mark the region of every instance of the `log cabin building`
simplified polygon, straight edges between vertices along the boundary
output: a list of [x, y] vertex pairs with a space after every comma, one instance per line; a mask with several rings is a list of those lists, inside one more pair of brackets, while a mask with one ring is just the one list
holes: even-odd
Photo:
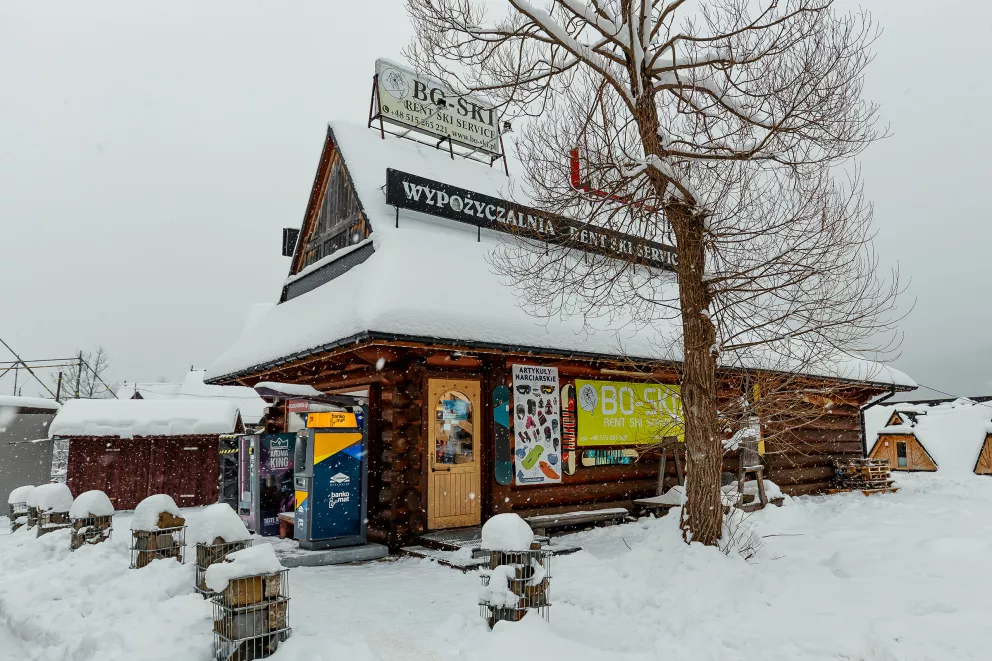
[[[525, 482], [518, 438], [530, 412], [511, 407], [513, 474], [500, 478], [493, 396], [499, 386], [513, 387], [513, 366], [553, 367], [560, 386], [590, 380], [679, 384], [679, 363], [654, 361], [655, 332], [597, 332], [576, 318], [536, 318], [521, 306], [512, 286], [495, 273], [490, 258], [505, 234], [454, 217], [449, 210], [463, 212], [472, 196], [479, 216], [497, 214], [484, 201], [509, 198], [512, 183], [502, 170], [356, 125], [334, 122], [327, 131], [291, 266], [277, 305], [248, 325], [236, 342], [208, 368], [208, 383], [250, 386], [263, 382], [306, 384], [326, 393], [365, 391], [369, 400], [368, 536], [395, 549], [429, 530], [478, 525], [494, 514], [512, 511], [525, 516], [631, 505], [632, 500], [657, 494], [661, 456], [632, 462], [592, 461], [568, 474], [549, 456], [548, 481]], [[766, 475], [789, 494], [813, 494], [831, 486], [831, 455], [863, 455], [859, 406], [882, 393], [916, 388], [911, 378], [886, 367], [855, 360], [849, 372], [828, 380], [843, 391], [813, 427], [790, 430], [789, 451], [766, 444]], [[390, 204], [387, 194], [418, 195], [424, 197], [419, 211]], [[722, 397], [740, 396], [739, 372], [725, 370]], [[664, 471], [673, 481], [677, 470], [674, 452], [668, 453]], [[603, 442], [596, 447], [609, 457], [609, 451], [629, 448]], [[272, 429], [284, 431], [286, 415], [278, 414]], [[733, 455], [727, 457], [728, 470], [735, 470]]]

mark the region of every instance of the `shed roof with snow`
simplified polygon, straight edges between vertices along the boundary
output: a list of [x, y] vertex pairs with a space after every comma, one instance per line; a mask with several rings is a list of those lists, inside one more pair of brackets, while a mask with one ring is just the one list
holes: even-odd
[[229, 434], [242, 431], [241, 419], [237, 405], [228, 401], [206, 400], [155, 400], [133, 399], [129, 400], [82, 399], [66, 401], [50, 426], [49, 437], [113, 437], [128, 438], [139, 437]]
[[115, 391], [117, 399], [142, 399], [151, 400], [174, 399], [188, 400], [207, 399], [232, 402], [237, 406], [245, 423], [253, 425], [258, 424], [264, 415], [267, 404], [252, 388], [241, 386], [224, 386], [204, 383], [205, 370], [189, 370], [180, 383], [165, 382], [147, 383], [126, 382]]
[[[646, 359], [673, 358], [659, 355], [667, 337], [676, 337], [678, 319], [657, 320], [648, 326], [631, 324], [634, 311], [616, 310], [611, 321], [559, 316], [543, 318], [524, 308], [512, 285], [494, 271], [492, 256], [506, 235], [442, 218], [388, 206], [384, 192], [387, 167], [485, 195], [526, 202], [524, 187], [497, 167], [490, 167], [406, 140], [381, 136], [366, 127], [338, 121], [329, 126], [307, 216], [332, 196], [321, 197], [322, 182], [341, 178], [334, 207], [353, 208], [355, 217], [367, 219], [369, 236], [360, 235], [301, 269], [297, 260], [302, 250], [310, 250], [307, 231], [302, 232], [294, 264], [298, 270], [285, 280], [281, 303], [254, 315], [235, 342], [207, 369], [207, 380], [226, 380], [274, 367], [364, 339], [426, 340], [460, 345], [558, 352], [574, 355], [623, 356]], [[819, 376], [913, 388], [917, 385], [900, 371], [860, 358], [845, 357], [829, 364]], [[329, 154], [336, 154], [333, 172], [326, 171]]]

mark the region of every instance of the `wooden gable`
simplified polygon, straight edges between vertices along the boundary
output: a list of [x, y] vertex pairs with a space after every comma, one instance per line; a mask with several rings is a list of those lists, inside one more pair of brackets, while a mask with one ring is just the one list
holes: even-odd
[[986, 436], [975, 467], [974, 472], [981, 475], [992, 475], [992, 433], [986, 434]]
[[[933, 472], [938, 470], [937, 464], [919, 441], [914, 434], [901, 433], [897, 434], [888, 434], [881, 433], [868, 458], [879, 459], [888, 459], [890, 467], [893, 471], [922, 471]], [[904, 443], [906, 447], [906, 466], [899, 466], [897, 448], [899, 443]]]
[[371, 232], [371, 226], [358, 198], [346, 166], [336, 145], [329, 127], [321, 156], [290, 271], [290, 275], [294, 275], [307, 267], [339, 250], [363, 241]]
[[904, 424], [904, 420], [900, 416], [898, 412], [893, 412], [885, 426], [893, 426], [900, 425]]

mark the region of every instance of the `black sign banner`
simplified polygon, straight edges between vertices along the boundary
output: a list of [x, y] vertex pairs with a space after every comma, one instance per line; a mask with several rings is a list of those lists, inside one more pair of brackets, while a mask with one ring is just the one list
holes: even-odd
[[396, 170], [387, 167], [386, 176], [387, 204], [484, 228], [519, 235], [527, 238], [666, 270], [675, 270], [677, 258], [674, 248], [657, 242], [540, 211], [532, 208]]

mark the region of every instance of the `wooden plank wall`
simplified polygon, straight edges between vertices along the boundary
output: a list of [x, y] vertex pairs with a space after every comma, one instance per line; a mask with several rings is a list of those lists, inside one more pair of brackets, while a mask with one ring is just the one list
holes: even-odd
[[132, 509], [147, 496], [158, 493], [169, 494], [180, 507], [200, 506], [217, 502], [219, 491], [219, 469], [218, 438], [214, 436], [188, 436], [184, 437], [152, 437], [125, 439], [114, 437], [71, 438], [66, 482], [74, 496], [92, 489], [105, 491], [117, 510]]

